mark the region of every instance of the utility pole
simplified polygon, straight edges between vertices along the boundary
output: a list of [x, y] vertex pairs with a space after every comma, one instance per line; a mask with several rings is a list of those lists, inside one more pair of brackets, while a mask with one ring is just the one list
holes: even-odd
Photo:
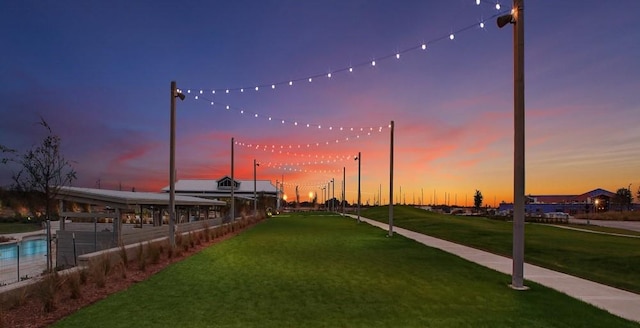
[[511, 14], [498, 17], [497, 22], [499, 28], [503, 27], [507, 24], [513, 24], [513, 44], [514, 66], [514, 209], [513, 232], [513, 265], [512, 282], [511, 287], [517, 290], [523, 290], [528, 288], [523, 285], [524, 275], [524, 232], [525, 200], [525, 100], [524, 89], [525, 85], [524, 74], [524, 0], [513, 0], [513, 8]]
[[393, 236], [393, 175], [394, 153], [394, 121], [391, 121], [390, 126], [390, 188], [389, 197], [390, 201], [389, 210], [389, 227], [388, 236], [391, 237]]
[[234, 139], [232, 136], [231, 141], [231, 208], [230, 212], [231, 216], [231, 222], [235, 222], [235, 202], [234, 191], [235, 187], [234, 170]]

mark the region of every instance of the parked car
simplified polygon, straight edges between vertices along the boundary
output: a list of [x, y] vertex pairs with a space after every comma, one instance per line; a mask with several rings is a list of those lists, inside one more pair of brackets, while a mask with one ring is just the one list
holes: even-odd
[[545, 213], [544, 216], [545, 218], [564, 219], [569, 219], [569, 217], [570, 217], [568, 213], [560, 212], [548, 212], [550, 213]]

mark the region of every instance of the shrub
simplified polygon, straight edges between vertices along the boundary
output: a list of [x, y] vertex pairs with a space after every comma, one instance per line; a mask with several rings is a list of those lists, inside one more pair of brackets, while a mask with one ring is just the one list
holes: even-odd
[[144, 249], [143, 243], [140, 243], [138, 249], [137, 254], [137, 258], [138, 268], [141, 272], [146, 270], [147, 258], [146, 260], [147, 253]]
[[94, 281], [99, 288], [103, 288], [106, 283], [106, 279], [111, 269], [111, 264], [109, 256], [106, 252], [91, 261], [89, 265], [89, 269], [92, 277]]
[[205, 242], [209, 242], [211, 236], [209, 224], [205, 221], [203, 221], [203, 227], [202, 231], [203, 237]]
[[73, 299], [77, 299], [80, 297], [81, 291], [81, 287], [80, 289], [81, 283], [80, 272], [85, 271], [83, 270], [81, 271], [72, 273], [67, 276], [67, 285], [69, 289], [70, 293], [70, 298]]
[[147, 252], [149, 255], [150, 261], [153, 265], [159, 263], [161, 252], [160, 254], [160, 249], [159, 245], [154, 244], [150, 242], [147, 242]]
[[0, 303], [0, 308], [5, 309], [9, 309], [15, 308], [21, 306], [26, 303], [27, 300], [30, 296], [30, 290], [26, 287], [22, 287], [17, 290], [3, 294]]
[[41, 282], [37, 284], [36, 289], [36, 296], [39, 298], [43, 305], [43, 310], [47, 313], [52, 312], [55, 308], [56, 295], [64, 281], [62, 280], [57, 272], [52, 273], [47, 275]]
[[121, 261], [126, 265], [128, 262], [128, 256], [126, 250], [125, 245], [120, 245], [119, 249], [119, 253]]
[[79, 271], [79, 276], [80, 282], [82, 285], [86, 284], [88, 276], [88, 271], [84, 269], [83, 269]]

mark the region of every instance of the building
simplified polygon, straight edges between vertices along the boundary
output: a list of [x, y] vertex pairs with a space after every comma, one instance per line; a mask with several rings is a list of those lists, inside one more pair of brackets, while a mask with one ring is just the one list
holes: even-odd
[[[525, 211], [526, 215], [537, 216], [541, 216], [546, 213], [557, 212], [561, 212], [568, 213], [572, 215], [583, 213], [603, 212], [610, 210], [616, 194], [606, 190], [599, 188], [582, 194], [576, 195], [527, 195], [525, 199]], [[513, 203], [500, 203], [498, 210], [499, 213], [509, 213], [513, 211]]]
[[[244, 200], [252, 202], [254, 199], [254, 180], [232, 180], [228, 175], [218, 180], [208, 179], [184, 179], [176, 181], [175, 186], [175, 191], [176, 195], [191, 196], [209, 199], [216, 199], [229, 202], [231, 198], [231, 186], [234, 185], [234, 198], [237, 200]], [[255, 193], [258, 199], [261, 208], [270, 207], [275, 207], [276, 202], [278, 195], [277, 188], [268, 180], [255, 180]], [[163, 192], [170, 192], [170, 185], [162, 189]]]

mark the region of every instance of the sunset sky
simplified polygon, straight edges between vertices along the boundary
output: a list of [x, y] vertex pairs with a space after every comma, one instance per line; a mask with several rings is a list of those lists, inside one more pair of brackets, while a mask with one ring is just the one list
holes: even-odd
[[[357, 152], [362, 152], [362, 203], [374, 203], [381, 188], [383, 203], [389, 202], [390, 121], [395, 121], [394, 199], [409, 203], [443, 203], [447, 194], [451, 204], [472, 205], [475, 189], [482, 191], [486, 205], [513, 199], [513, 59], [512, 26], [497, 29], [494, 15], [510, 10], [511, 2], [482, 1], [478, 6], [474, 0], [428, 1], [154, 1], [10, 1], [0, 5], [0, 144], [23, 151], [38, 143], [46, 132], [36, 124], [42, 116], [61, 137], [64, 156], [72, 161], [78, 176], [75, 186], [130, 190], [158, 191], [169, 184], [170, 81], [174, 80], [187, 97], [177, 103], [177, 179], [218, 179], [231, 173], [231, 139], [235, 137], [235, 178], [253, 180], [253, 159], [259, 161], [258, 180], [285, 181], [285, 193], [292, 199], [297, 184], [303, 201], [333, 178], [338, 198], [344, 166], [348, 202], [357, 200]], [[640, 0], [525, 1], [526, 194], [579, 194], [599, 187], [612, 191], [631, 185], [634, 196], [640, 185], [640, 29], [638, 22]], [[0, 167], [0, 186], [9, 186], [15, 166]]]

